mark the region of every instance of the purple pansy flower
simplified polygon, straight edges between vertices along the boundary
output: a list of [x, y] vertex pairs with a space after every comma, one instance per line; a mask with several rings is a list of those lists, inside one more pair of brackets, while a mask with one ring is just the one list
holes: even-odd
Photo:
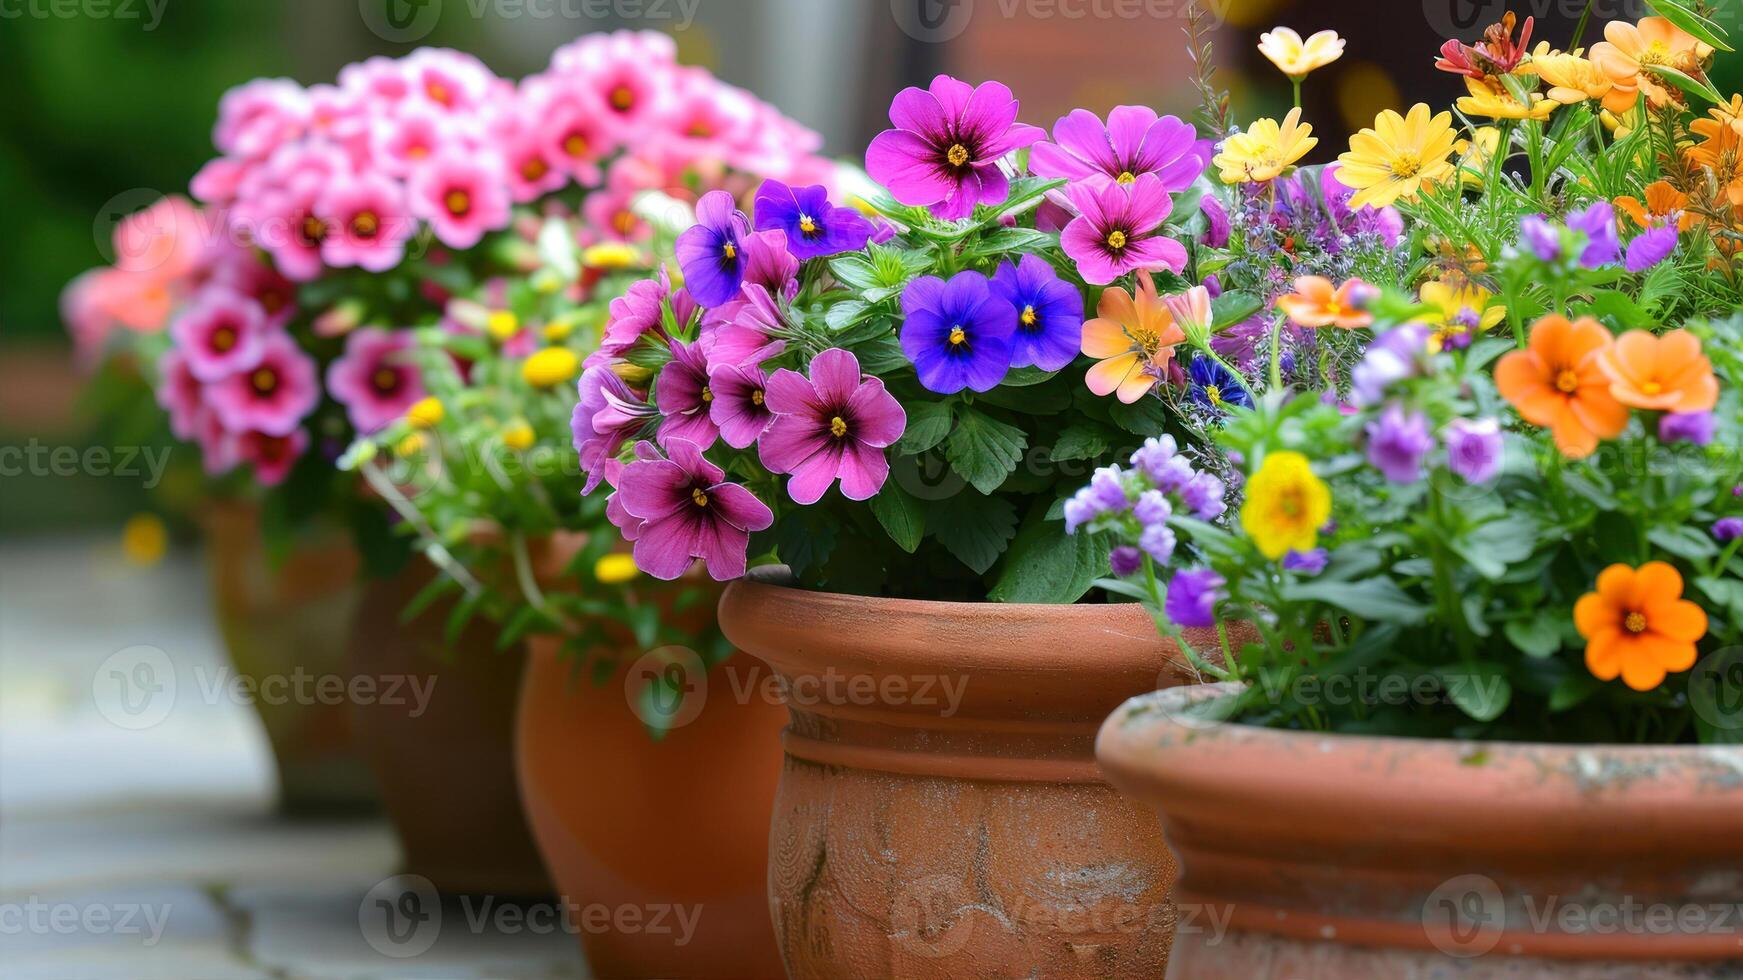
[[1055, 122], [1052, 141], [1035, 143], [1028, 164], [1035, 175], [1101, 184], [1109, 182], [1131, 183], [1143, 174], [1155, 174], [1167, 192], [1178, 192], [1190, 186], [1204, 168], [1204, 162], [1195, 151], [1196, 133], [1192, 126], [1173, 116], [1160, 116], [1148, 107], [1122, 105], [1110, 110], [1105, 126], [1097, 115], [1078, 108]]
[[1169, 583], [1163, 611], [1176, 625], [1183, 627], [1211, 627], [1215, 625], [1214, 607], [1221, 597], [1220, 592], [1227, 580], [1209, 567], [1179, 571]]
[[938, 75], [926, 91], [912, 86], [899, 93], [891, 103], [889, 117], [894, 127], [875, 136], [866, 153], [866, 169], [870, 177], [905, 205], [930, 208], [937, 217], [951, 221], [969, 216], [977, 203], [999, 204], [1009, 194], [1008, 180], [996, 162], [1011, 151], [1030, 145], [1046, 134], [1040, 128], [1015, 122], [1020, 106], [1008, 87], [992, 80], [975, 87], [947, 75]]
[[838, 478], [843, 496], [853, 500], [868, 500], [883, 486], [890, 467], [883, 450], [902, 437], [907, 415], [878, 378], [863, 377], [856, 357], [845, 349], [833, 348], [821, 352], [810, 363], [811, 378], [788, 369], [777, 370], [768, 380], [765, 402], [776, 418], [758, 442], [762, 462], [773, 472], [791, 474], [787, 491], [795, 502], [806, 505], [817, 502]]
[[1686, 413], [1666, 413], [1658, 419], [1658, 438], [1665, 443], [1688, 442], [1698, 446], [1705, 446], [1711, 443], [1716, 434], [1716, 422], [1712, 411]]
[[1721, 543], [1728, 543], [1743, 537], [1743, 517], [1733, 517], [1722, 518], [1713, 525], [1711, 532], [1714, 538]]
[[744, 575], [750, 532], [764, 530], [774, 522], [771, 510], [742, 485], [724, 482], [724, 471], [703, 457], [701, 449], [685, 439], [674, 439], [665, 447], [669, 458], [649, 458], [638, 448], [638, 459], [625, 467], [619, 477], [617, 496], [625, 513], [641, 521], [634, 542], [634, 556], [639, 569], [656, 578], [672, 581], [685, 573], [695, 558], [703, 560], [711, 577], [722, 582]]
[[699, 304], [711, 308], [726, 303], [736, 295], [744, 279], [747, 258], [743, 240], [751, 233], [746, 215], [736, 209], [732, 196], [724, 191], [710, 191], [699, 200], [696, 208], [698, 223], [680, 235], [675, 244], [675, 252], [685, 279], [686, 288]]
[[252, 367], [260, 358], [267, 333], [263, 309], [255, 301], [227, 289], [211, 289], [202, 293], [198, 299], [171, 322], [169, 334], [185, 359], [185, 366], [198, 380], [210, 382]]
[[753, 233], [745, 239], [744, 246], [747, 258], [740, 292], [732, 299], [707, 311], [703, 321], [706, 326], [717, 326], [734, 321], [749, 301], [750, 287], [761, 286], [772, 298], [790, 300], [797, 295], [800, 261], [788, 250], [785, 232], [777, 229]]
[[1076, 263], [1086, 282], [1104, 286], [1125, 273], [1138, 269], [1182, 271], [1187, 256], [1183, 245], [1157, 232], [1171, 212], [1173, 202], [1157, 177], [1147, 174], [1129, 185], [1110, 182], [1097, 188], [1085, 183], [1068, 186], [1069, 199], [1080, 214], [1065, 227], [1060, 241], [1063, 249]]
[[1579, 257], [1579, 264], [1588, 269], [1616, 263], [1621, 259], [1621, 249], [1618, 230], [1613, 208], [1608, 201], [1597, 200], [1583, 210], [1569, 213], [1566, 221], [1567, 227], [1586, 236], [1586, 244]]
[[872, 224], [854, 208], [833, 206], [828, 201], [826, 188], [820, 185], [795, 188], [776, 180], [764, 180], [755, 197], [755, 226], [759, 231], [779, 230], [785, 233], [785, 244], [792, 255], [801, 260], [863, 249], [873, 233]]
[[586, 369], [577, 383], [578, 401], [571, 416], [571, 433], [581, 468], [587, 475], [582, 491], [583, 495], [591, 493], [608, 474], [608, 462], [615, 457], [625, 442], [637, 435], [658, 412], [606, 365], [596, 365]]
[[998, 385], [1008, 372], [1012, 357], [1012, 336], [1017, 326], [1017, 312], [1009, 302], [992, 290], [986, 277], [970, 269], [955, 274], [948, 282], [933, 276], [917, 278], [904, 289], [901, 301], [905, 320], [900, 332], [900, 346], [915, 367], [921, 384], [935, 393], [950, 394], [967, 388], [981, 393]]
[[1282, 564], [1285, 570], [1298, 572], [1310, 576], [1317, 575], [1325, 569], [1329, 560], [1328, 552], [1323, 548], [1314, 548], [1307, 551], [1290, 550], [1284, 557]]
[[371, 327], [354, 331], [347, 337], [344, 355], [328, 366], [327, 385], [334, 398], [345, 406], [353, 426], [362, 433], [373, 432], [403, 416], [410, 407], [425, 396], [426, 390], [412, 355], [416, 342], [412, 334]]
[[263, 342], [261, 356], [251, 368], [205, 385], [206, 399], [223, 428], [233, 433], [253, 430], [272, 436], [286, 436], [317, 407], [321, 394], [316, 361], [300, 350], [289, 336], [281, 333], [268, 336]]
[[1422, 460], [1436, 446], [1426, 417], [1418, 412], [1407, 412], [1395, 402], [1383, 409], [1379, 418], [1368, 423], [1365, 430], [1368, 437], [1367, 459], [1391, 481], [1403, 484], [1413, 483], [1422, 478]]
[[672, 438], [686, 439], [706, 451], [718, 438], [718, 429], [712, 419], [710, 408], [713, 395], [710, 389], [707, 359], [698, 344], [684, 344], [674, 340], [667, 345], [673, 359], [660, 370], [654, 389], [654, 403], [663, 416], [659, 430], [659, 442], [664, 445]]
[[756, 442], [772, 422], [773, 416], [766, 403], [767, 376], [760, 368], [753, 365], [724, 365], [713, 368], [709, 375], [709, 385], [712, 395], [709, 411], [722, 439], [733, 448], [744, 449]]
[[1634, 238], [1627, 247], [1624, 264], [1627, 272], [1638, 273], [1655, 266], [1670, 256], [1677, 246], [1678, 230], [1676, 224], [1667, 224], [1646, 230]]
[[1018, 313], [1016, 328], [1011, 337], [1011, 367], [1037, 367], [1046, 371], [1060, 370], [1075, 358], [1082, 344], [1083, 300], [1076, 287], [1058, 277], [1050, 264], [1038, 255], [1025, 254], [1018, 264], [1004, 263], [995, 272], [991, 280], [992, 291], [1007, 301]]
[[1520, 229], [1521, 242], [1542, 262], [1553, 263], [1560, 259], [1562, 246], [1559, 231], [1540, 213], [1521, 218]]
[[1504, 443], [1498, 420], [1491, 418], [1475, 420], [1456, 419], [1448, 426], [1445, 436], [1449, 470], [1471, 484], [1478, 485], [1489, 482], [1498, 475], [1502, 467]]

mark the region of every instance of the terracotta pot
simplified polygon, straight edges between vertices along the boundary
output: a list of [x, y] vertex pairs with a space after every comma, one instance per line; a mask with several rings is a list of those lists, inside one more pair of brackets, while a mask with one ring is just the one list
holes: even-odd
[[402, 842], [406, 872], [425, 876], [442, 892], [524, 896], [550, 895], [551, 888], [520, 804], [514, 761], [515, 712], [526, 655], [524, 643], [498, 650], [496, 626], [475, 618], [450, 647], [444, 640], [445, 625], [454, 600], [438, 601], [408, 623], [401, 617], [406, 606], [436, 573], [419, 558], [396, 578], [371, 582], [353, 620], [347, 662], [353, 681], [368, 678], [373, 694], [352, 701], [352, 720], [360, 751], [379, 783], [384, 807]]
[[1106, 785], [1091, 753], [1096, 728], [1109, 710], [1134, 693], [1192, 680], [1144, 611], [1135, 605], [1058, 606], [945, 603], [828, 595], [750, 581], [730, 585], [721, 603], [721, 625], [734, 644], [768, 663], [788, 687], [791, 718], [783, 737], [786, 757], [771, 835], [768, 899], [787, 972], [794, 977], [1157, 977], [1164, 969], [1173, 930], [1173, 863], [1151, 816]]
[[1735, 748], [1555, 745], [1327, 735], [1203, 721], [1180, 711], [1187, 703], [1233, 690], [1219, 685], [1191, 691], [1165, 691], [1131, 700], [1106, 721], [1097, 754], [1113, 783], [1156, 809], [1183, 869], [1176, 900], [1201, 914], [1192, 930], [1183, 918], [1169, 975], [1180, 980], [1383, 980], [1441, 977], [1695, 980], [1743, 975], [1743, 757]]
[[[337, 529], [300, 541], [280, 563], [270, 560], [264, 549], [257, 507], [229, 502], [209, 504], [202, 516], [219, 630], [237, 674], [256, 687], [266, 678], [277, 678], [276, 687], [304, 678], [344, 677], [345, 638], [362, 591], [359, 579], [360, 559], [344, 533]], [[373, 778], [353, 748], [348, 709], [342, 700], [263, 696], [254, 699], [277, 764], [280, 809], [287, 813], [317, 815], [374, 810], [378, 804]]]
[[707, 674], [707, 696], [689, 695], [701, 711], [654, 742], [631, 706], [648, 662], [630, 657], [603, 686], [575, 670], [575, 659], [560, 657], [560, 637], [533, 637], [520, 701], [517, 754], [523, 800], [538, 843], [577, 928], [593, 976], [778, 978], [780, 969], [763, 894], [770, 812], [781, 765], [776, 738], [786, 714], [778, 702], [736, 695], [725, 663]]

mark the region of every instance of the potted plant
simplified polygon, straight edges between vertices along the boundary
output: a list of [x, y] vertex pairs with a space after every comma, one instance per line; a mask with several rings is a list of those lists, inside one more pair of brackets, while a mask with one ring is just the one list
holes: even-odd
[[[1135, 697], [1103, 724], [1097, 755], [1113, 783], [1156, 808], [1183, 870], [1177, 900], [1221, 919], [1178, 934], [1170, 975], [1197, 978], [1414, 975], [1731, 976], [1736, 970], [1737, 846], [1735, 662], [1743, 625], [1743, 465], [1737, 460], [1743, 356], [1731, 246], [1741, 219], [1724, 191], [1737, 137], [1726, 105], [1691, 121], [1720, 31], [1679, 3], [1654, 2], [1661, 17], [1608, 25], [1590, 60], [1529, 47], [1510, 16], [1475, 47], [1449, 41], [1443, 60], [1470, 78], [1462, 110], [1502, 118], [1484, 159], [1456, 165], [1448, 119], [1421, 106], [1354, 137], [1343, 171], [1367, 198], [1395, 192], [1423, 257], [1405, 278], [1336, 291], [1311, 281], [1279, 298], [1278, 329], [1350, 330], [1366, 349], [1238, 412], [1216, 436], [1217, 451], [1241, 468], [1241, 498], [1221, 525], [1175, 515], [1163, 523], [1179, 544], [1168, 562], [1142, 554], [1140, 502], [1165, 474], [1124, 469], [1079, 498], [1077, 532], [1114, 533], [1120, 576], [1105, 587], [1143, 600], [1166, 636], [1221, 617], [1251, 622], [1255, 635], [1199, 669], [1226, 684]], [[1445, 262], [1470, 276], [1455, 292], [1422, 274]], [[1667, 58], [1628, 61], [1637, 38], [1665, 47]], [[1406, 165], [1420, 181], [1388, 179]]]

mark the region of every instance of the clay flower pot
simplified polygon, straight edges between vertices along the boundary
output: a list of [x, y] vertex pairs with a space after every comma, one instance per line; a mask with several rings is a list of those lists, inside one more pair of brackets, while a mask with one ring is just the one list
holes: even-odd
[[781, 974], [764, 897], [769, 818], [781, 763], [776, 739], [786, 711], [773, 700], [735, 697], [727, 666], [748, 661], [739, 655], [707, 674], [707, 696], [686, 701], [680, 724], [654, 742], [633, 708], [649, 662], [630, 655], [603, 686], [561, 654], [559, 636], [532, 637], [518, 716], [517, 756], [523, 800], [541, 852], [569, 911], [594, 977], [763, 978]]
[[524, 643], [498, 650], [496, 626], [475, 618], [450, 647], [444, 640], [445, 625], [454, 600], [440, 600], [408, 623], [401, 613], [435, 573], [425, 561], [416, 558], [399, 576], [370, 583], [354, 617], [346, 661], [354, 682], [368, 680], [350, 707], [359, 750], [376, 777], [385, 810], [403, 844], [405, 872], [426, 877], [442, 892], [547, 897], [552, 890], [520, 804], [514, 761], [515, 712], [526, 655]]
[[1210, 722], [1180, 710], [1190, 702], [1233, 690], [1220, 685], [1136, 697], [1107, 719], [1098, 739], [1098, 757], [1115, 785], [1155, 808], [1183, 870], [1176, 901], [1196, 914], [1191, 929], [1184, 914], [1168, 976], [1182, 980], [1386, 980], [1431, 977], [1598, 980], [1738, 977], [1743, 969], [1743, 761], [1734, 748], [1532, 744], [1328, 735]]
[[258, 509], [248, 504], [219, 502], [209, 505], [202, 516], [218, 627], [237, 674], [262, 695], [253, 699], [274, 754], [279, 782], [281, 811], [294, 814], [325, 814], [374, 810], [378, 803], [373, 778], [354, 750], [348, 709], [341, 699], [266, 696], [259, 682], [275, 678], [268, 691], [284, 690], [298, 678], [344, 677], [345, 638], [362, 591], [359, 579], [360, 558], [341, 530], [299, 542], [281, 562], [270, 561], [263, 544]]
[[786, 756], [771, 834], [768, 900], [789, 977], [1161, 976], [1172, 938], [1174, 865], [1151, 815], [1107, 786], [1091, 753], [1095, 731], [1107, 712], [1134, 693], [1192, 681], [1172, 645], [1160, 640], [1149, 616], [1137, 605], [1021, 605], [924, 602], [823, 594], [742, 580], [729, 586], [720, 606], [721, 625], [733, 643], [769, 664], [787, 687], [791, 719], [782, 739]]

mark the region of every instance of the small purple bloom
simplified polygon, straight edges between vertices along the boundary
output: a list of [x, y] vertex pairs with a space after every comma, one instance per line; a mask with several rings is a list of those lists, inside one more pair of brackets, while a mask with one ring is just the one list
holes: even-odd
[[1557, 262], [1561, 257], [1561, 242], [1559, 232], [1541, 213], [1527, 216], [1521, 220], [1520, 227], [1521, 240], [1540, 261], [1547, 263]]
[[1445, 435], [1449, 470], [1474, 486], [1486, 483], [1497, 477], [1502, 465], [1504, 443], [1498, 421], [1491, 418], [1476, 420], [1457, 419], [1448, 426]]
[[1658, 419], [1658, 438], [1665, 443], [1688, 442], [1698, 446], [1705, 446], [1711, 443], [1716, 433], [1716, 422], [1712, 412], [1705, 411], [1688, 413], [1666, 413]]
[[1624, 264], [1627, 271], [1637, 273], [1655, 266], [1670, 256], [1677, 246], [1678, 230], [1676, 224], [1667, 224], [1646, 230], [1634, 238], [1628, 245]]
[[666, 581], [685, 574], [694, 559], [702, 558], [712, 578], [723, 581], [740, 577], [745, 573], [750, 532], [764, 530], [774, 522], [771, 509], [741, 485], [724, 482], [724, 471], [703, 457], [701, 449], [686, 440], [674, 438], [667, 447], [668, 459], [648, 458], [638, 449], [638, 459], [625, 466], [619, 478], [618, 498], [625, 513], [641, 520], [634, 544], [635, 563], [649, 575]]
[[1106, 466], [1097, 469], [1092, 476], [1091, 482], [1085, 490], [1088, 500], [1101, 512], [1125, 510], [1132, 505], [1125, 487], [1124, 475], [1118, 466]]
[[828, 201], [826, 188], [821, 185], [794, 188], [775, 179], [764, 180], [755, 197], [755, 226], [759, 231], [780, 230], [785, 233], [787, 246], [792, 255], [801, 260], [863, 249], [873, 233], [872, 224], [854, 208], [833, 206]]
[[1176, 625], [1183, 627], [1211, 627], [1215, 625], [1215, 606], [1221, 597], [1220, 591], [1227, 581], [1209, 567], [1178, 572], [1169, 583], [1163, 611]]
[[1733, 516], [1720, 519], [1713, 525], [1711, 533], [1716, 540], [1723, 543], [1728, 543], [1743, 537], [1743, 517], [1737, 517]]
[[1168, 464], [1176, 457], [1178, 450], [1177, 443], [1172, 436], [1164, 434], [1158, 437], [1147, 438], [1143, 445], [1130, 456], [1130, 464], [1139, 470], [1154, 483], [1161, 484], [1161, 475]]
[[1117, 577], [1125, 577], [1136, 573], [1142, 565], [1142, 553], [1135, 547], [1128, 545], [1123, 545], [1113, 549], [1109, 556], [1110, 568]]
[[655, 404], [663, 416], [659, 429], [659, 440], [662, 445], [674, 437], [688, 440], [704, 450], [711, 448], [718, 436], [718, 429], [711, 416], [712, 393], [710, 389], [707, 360], [699, 344], [686, 344], [673, 340], [667, 345], [673, 359], [661, 369], [654, 388]]
[[571, 414], [571, 433], [581, 468], [587, 477], [582, 490], [583, 495], [591, 493], [608, 474], [608, 464], [628, 440], [637, 436], [658, 412], [606, 365], [596, 365], [585, 369], [577, 384], [578, 401]]
[[790, 300], [797, 296], [800, 261], [788, 250], [786, 234], [778, 229], [751, 233], [743, 242], [746, 259], [743, 283], [739, 294], [732, 299], [707, 311], [703, 321], [706, 326], [713, 327], [736, 320], [744, 306], [750, 302], [751, 287], [760, 285], [773, 299]]
[[699, 200], [696, 208], [698, 223], [680, 235], [675, 244], [675, 253], [684, 275], [687, 291], [704, 307], [716, 307], [734, 298], [744, 280], [746, 260], [744, 241], [750, 232], [748, 218], [735, 207], [732, 195], [724, 191], [710, 191]]
[[1304, 552], [1291, 550], [1284, 556], [1283, 565], [1284, 570], [1299, 572], [1311, 576], [1317, 575], [1325, 569], [1329, 559], [1328, 552], [1323, 548], [1315, 548]]
[[1408, 485], [1422, 478], [1422, 460], [1435, 446], [1427, 418], [1419, 412], [1407, 412], [1396, 402], [1383, 409], [1379, 418], [1366, 424], [1368, 440], [1367, 459], [1392, 482]]
[[1412, 323], [1397, 327], [1382, 334], [1371, 343], [1363, 359], [1352, 371], [1352, 400], [1359, 405], [1370, 405], [1381, 401], [1391, 386], [1416, 375], [1426, 354], [1430, 331], [1424, 325]]
[[865, 166], [869, 176], [905, 205], [931, 208], [937, 217], [950, 221], [970, 216], [976, 203], [1001, 203], [1009, 194], [1008, 179], [998, 167], [998, 160], [1014, 150], [1030, 145], [1046, 134], [1040, 128], [1015, 122], [1020, 106], [1006, 85], [991, 80], [976, 87], [946, 75], [938, 75], [926, 90], [910, 87], [897, 94], [890, 107], [889, 118], [895, 128], [879, 133], [868, 147]]
[[1178, 273], [1185, 267], [1187, 257], [1184, 245], [1160, 233], [1161, 226], [1172, 211], [1172, 200], [1157, 177], [1146, 174], [1131, 184], [1107, 183], [1098, 188], [1085, 182], [1066, 187], [1071, 203], [1079, 213], [1061, 233], [1061, 247], [1076, 263], [1080, 273], [1088, 284], [1105, 285], [1133, 270], [1167, 270]]
[[1621, 259], [1621, 246], [1613, 208], [1608, 201], [1598, 200], [1583, 210], [1569, 213], [1566, 223], [1569, 229], [1585, 234], [1586, 244], [1579, 258], [1580, 265], [1588, 269], [1616, 263]]
[[709, 413], [723, 440], [730, 446], [740, 449], [748, 448], [764, 433], [774, 418], [766, 403], [767, 377], [756, 365], [739, 366], [727, 365], [713, 368], [709, 375], [709, 390], [711, 394]]
[[[1402, 236], [1404, 227], [1402, 215], [1392, 206], [1377, 208], [1367, 204], [1353, 211], [1347, 206], [1355, 191], [1335, 177], [1342, 165], [1335, 163], [1323, 168], [1320, 173], [1320, 191], [1331, 223], [1345, 235], [1360, 234], [1376, 234], [1387, 248], [1395, 248]], [[1336, 246], [1336, 242], [1327, 242], [1328, 246]], [[1337, 252], [1339, 248], [1331, 247], [1330, 251]]]
[[741, 298], [727, 304], [737, 310], [731, 319], [704, 328], [702, 339], [710, 367], [729, 366], [755, 366], [785, 351], [786, 342], [782, 337], [789, 327], [781, 310], [768, 290], [759, 284], [747, 282], [742, 289]]
[[1175, 532], [1164, 524], [1156, 524], [1144, 528], [1140, 533], [1138, 544], [1140, 548], [1158, 563], [1165, 564], [1172, 559], [1177, 543]]
[[[666, 303], [673, 298], [669, 275], [663, 265], [656, 277], [640, 280], [631, 284], [623, 294], [611, 300], [599, 349], [588, 357], [586, 366], [605, 364], [622, 357], [645, 336], [652, 335], [663, 344], [667, 339], [663, 326]], [[691, 304], [686, 303], [681, 311], [674, 302], [675, 316], [684, 316]], [[687, 318], [678, 320], [681, 327], [687, 322]]]
[[1059, 277], [1048, 262], [1039, 256], [1026, 253], [1018, 264], [1004, 263], [995, 272], [990, 283], [993, 293], [1006, 300], [1017, 312], [1017, 323], [1011, 338], [1011, 367], [1036, 367], [1046, 371], [1057, 371], [1074, 360], [1082, 346], [1083, 299], [1076, 288]]
[[915, 367], [921, 384], [930, 391], [949, 395], [967, 388], [981, 393], [998, 385], [1008, 373], [1012, 357], [1012, 336], [1017, 327], [1018, 313], [1007, 300], [993, 291], [986, 277], [969, 269], [955, 274], [948, 282], [928, 275], [910, 282], [900, 298], [905, 318], [899, 337], [901, 348]]
[[1034, 144], [1028, 164], [1035, 175], [1096, 183], [1130, 183], [1143, 174], [1155, 174], [1168, 192], [1177, 192], [1189, 187], [1205, 167], [1195, 150], [1196, 132], [1192, 126], [1173, 116], [1160, 116], [1148, 107], [1120, 105], [1110, 111], [1105, 126], [1097, 115], [1080, 108], [1057, 120], [1053, 128], [1053, 141]]
[[810, 379], [790, 369], [777, 370], [768, 380], [766, 405], [776, 418], [758, 442], [762, 463], [773, 472], [791, 474], [787, 491], [796, 503], [815, 504], [839, 477], [842, 494], [850, 500], [869, 500], [883, 485], [890, 469], [884, 450], [900, 438], [906, 426], [906, 414], [879, 379], [862, 376], [857, 358], [845, 349], [833, 348], [820, 352], [810, 363]]
[[1067, 534], [1074, 534], [1076, 530], [1099, 516], [1101, 512], [1089, 498], [1086, 487], [1064, 503], [1063, 512]]
[[1209, 521], [1221, 516], [1226, 510], [1225, 494], [1226, 490], [1222, 480], [1211, 474], [1199, 472], [1193, 475], [1181, 489], [1182, 500], [1198, 519]]
[[1200, 242], [1211, 248], [1221, 248], [1227, 245], [1231, 231], [1231, 224], [1229, 214], [1225, 206], [1214, 194], [1207, 193], [1200, 201], [1200, 211], [1206, 222], [1206, 229], [1200, 236]]
[[1135, 518], [1144, 526], [1163, 525], [1172, 514], [1172, 506], [1160, 490], [1150, 489], [1142, 492], [1133, 510]]

